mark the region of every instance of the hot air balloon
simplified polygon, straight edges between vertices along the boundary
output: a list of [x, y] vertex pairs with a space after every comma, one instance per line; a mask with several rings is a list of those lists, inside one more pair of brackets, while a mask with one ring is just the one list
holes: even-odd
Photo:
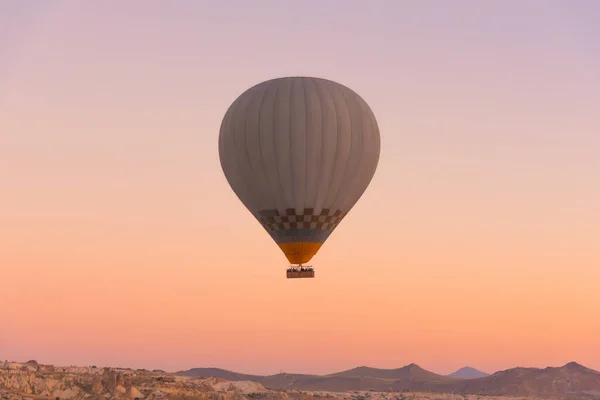
[[314, 277], [314, 269], [303, 265], [310, 261], [363, 194], [374, 176], [380, 156], [380, 138], [378, 125], [372, 110], [359, 95], [347, 87], [327, 79], [308, 77], [282, 77], [261, 82], [243, 92], [228, 108], [221, 123], [219, 138], [219, 153], [222, 169], [233, 191], [269, 234], [292, 265], [287, 270], [287, 277]]

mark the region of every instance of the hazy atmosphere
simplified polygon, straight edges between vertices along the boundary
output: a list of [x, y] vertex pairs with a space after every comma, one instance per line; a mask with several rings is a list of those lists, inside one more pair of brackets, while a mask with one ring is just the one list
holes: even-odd
[[[412, 363], [444, 375], [468, 364], [490, 373], [515, 366], [561, 366], [573, 360], [600, 371], [600, 31], [600, 2], [590, 1], [293, 1], [7, 1], [0, 2], [0, 305], [0, 358], [68, 365], [124, 366], [175, 371], [196, 367], [215, 367], [255, 374], [286, 372], [329, 373], [364, 365], [391, 369]], [[246, 89], [269, 78], [296, 75], [329, 78], [353, 88], [372, 107], [381, 131], [381, 158], [370, 187], [311, 262], [319, 271], [315, 280], [285, 280], [288, 261], [228, 186], [218, 159], [219, 126], [229, 105]]]

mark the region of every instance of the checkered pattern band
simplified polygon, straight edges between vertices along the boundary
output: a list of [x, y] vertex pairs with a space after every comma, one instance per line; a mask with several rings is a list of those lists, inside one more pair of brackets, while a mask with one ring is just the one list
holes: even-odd
[[297, 214], [295, 209], [287, 209], [283, 215], [277, 210], [264, 210], [259, 212], [259, 221], [268, 232], [286, 231], [290, 230], [309, 229], [313, 229], [331, 231], [336, 227], [346, 214], [340, 210], [326, 209], [322, 209], [320, 213], [316, 214], [312, 208], [305, 208], [302, 214]]

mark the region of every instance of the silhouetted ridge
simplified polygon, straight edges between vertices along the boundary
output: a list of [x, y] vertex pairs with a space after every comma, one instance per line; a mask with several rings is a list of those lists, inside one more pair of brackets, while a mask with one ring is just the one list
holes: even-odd
[[461, 368], [453, 373], [447, 376], [460, 379], [475, 379], [484, 377], [489, 376], [489, 374], [469, 366], [464, 366], [466, 367]]
[[589, 368], [582, 365], [576, 362], [570, 362], [566, 364], [561, 368], [568, 369], [578, 371], [584, 373], [593, 373], [600, 374], [600, 372]]
[[215, 368], [197, 368], [177, 374], [184, 375], [214, 377], [235, 381], [254, 381], [272, 389], [285, 389], [318, 390], [337, 392], [360, 390], [391, 391], [414, 391], [423, 392], [510, 396], [531, 396], [553, 398], [600, 399], [600, 373], [572, 361], [562, 367], [534, 368], [518, 367], [501, 371], [482, 377], [465, 379], [439, 375], [424, 369], [415, 364], [410, 364], [404, 367], [395, 369], [382, 369], [363, 366], [324, 376], [288, 373], [265, 376], [242, 374]]
[[330, 377], [335, 377], [372, 378], [398, 380], [403, 379], [422, 380], [435, 381], [448, 379], [448, 378], [426, 370], [413, 363], [403, 367], [395, 369], [382, 369], [363, 366], [340, 372], [328, 375]]
[[231, 371], [218, 368], [212, 368], [193, 368], [189, 370], [177, 372], [176, 375], [182, 375], [198, 377], [214, 377], [231, 381], [256, 381], [257, 378], [261, 378], [262, 376], [239, 373]]

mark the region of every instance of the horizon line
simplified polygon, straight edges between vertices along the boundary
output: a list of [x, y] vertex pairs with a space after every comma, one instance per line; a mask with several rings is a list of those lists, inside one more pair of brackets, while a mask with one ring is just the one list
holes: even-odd
[[102, 365], [98, 367], [96, 364], [86, 365], [61, 365], [41, 363], [34, 359], [23, 361], [6, 360], [2, 363], [7, 363], [26, 364], [27, 362], [34, 361], [39, 364], [44, 365], [50, 365], [63, 368], [91, 368], [95, 367], [99, 369], [107, 368], [132, 370], [161, 371], [170, 374], [177, 374], [195, 369], [214, 369], [244, 375], [263, 377], [274, 376], [283, 374], [315, 376], [326, 376], [338, 374], [360, 368], [368, 368], [386, 371], [398, 370], [412, 366], [415, 366], [425, 371], [441, 376], [448, 376], [465, 368], [471, 368], [490, 376], [499, 372], [520, 368], [542, 369], [553, 368], [563, 368], [573, 364], [579, 366], [598, 372], [594, 369], [575, 361], [568, 362], [562, 365], [554, 366], [548, 365], [544, 367], [535, 367], [520, 365], [504, 369], [499, 369], [490, 373], [469, 365], [465, 365], [448, 374], [438, 373], [425, 368], [413, 362], [400, 367], [390, 368], [383, 368], [364, 365], [357, 366], [339, 371], [325, 374], [288, 372], [282, 371], [277, 373], [267, 374], [248, 373], [220, 367], [193, 367], [176, 371], [168, 371], [161, 368], [140, 368]]

